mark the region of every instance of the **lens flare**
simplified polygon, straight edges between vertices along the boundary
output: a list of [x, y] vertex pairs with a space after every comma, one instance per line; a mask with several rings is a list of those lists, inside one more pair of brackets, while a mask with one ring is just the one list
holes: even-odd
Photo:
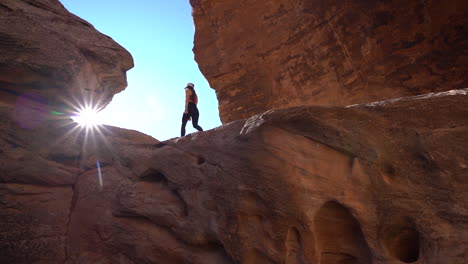
[[85, 108], [81, 110], [76, 114], [76, 115], [71, 118], [76, 122], [82, 127], [89, 128], [93, 128], [102, 124], [102, 122], [101, 118], [97, 109], [89, 108]]

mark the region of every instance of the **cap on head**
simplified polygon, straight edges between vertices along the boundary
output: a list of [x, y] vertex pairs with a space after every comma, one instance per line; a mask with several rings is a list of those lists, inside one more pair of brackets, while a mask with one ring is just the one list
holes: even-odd
[[194, 88], [194, 84], [193, 83], [189, 83], [188, 82], [187, 87], [191, 87]]

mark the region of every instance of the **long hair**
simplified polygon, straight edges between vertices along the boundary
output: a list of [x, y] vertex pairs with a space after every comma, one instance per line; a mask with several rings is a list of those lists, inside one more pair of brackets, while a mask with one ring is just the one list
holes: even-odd
[[197, 95], [195, 91], [194, 87], [189, 86], [185, 87], [190, 89], [192, 93], [190, 99], [193, 100], [191, 101], [195, 103], [197, 101], [196, 98], [197, 100]]

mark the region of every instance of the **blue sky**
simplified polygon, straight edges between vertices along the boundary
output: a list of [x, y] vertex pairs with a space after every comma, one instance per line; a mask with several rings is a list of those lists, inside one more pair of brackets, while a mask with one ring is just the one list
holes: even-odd
[[[200, 72], [192, 51], [193, 45], [194, 27], [189, 0], [170, 1], [166, 0], [135, 0], [131, 1], [115, 0], [61, 0], [62, 4], [71, 12], [93, 24], [96, 29], [112, 38], [130, 52], [134, 59], [135, 67], [127, 72], [128, 86], [124, 91], [114, 96], [113, 100], [101, 113], [105, 124], [136, 130], [152, 136], [160, 141], [180, 136], [180, 127], [182, 114], [184, 110], [184, 87], [189, 82], [193, 82], [199, 98], [200, 126], [207, 130], [221, 125], [215, 92]], [[187, 125], [187, 134], [191, 133], [196, 131], [190, 121]]]

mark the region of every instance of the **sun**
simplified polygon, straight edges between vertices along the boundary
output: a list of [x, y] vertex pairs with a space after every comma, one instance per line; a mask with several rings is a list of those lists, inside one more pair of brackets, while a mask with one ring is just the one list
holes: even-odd
[[71, 118], [80, 125], [79, 126], [86, 128], [93, 128], [102, 124], [102, 121], [100, 117], [99, 112], [97, 109], [89, 108], [85, 108], [81, 110]]

